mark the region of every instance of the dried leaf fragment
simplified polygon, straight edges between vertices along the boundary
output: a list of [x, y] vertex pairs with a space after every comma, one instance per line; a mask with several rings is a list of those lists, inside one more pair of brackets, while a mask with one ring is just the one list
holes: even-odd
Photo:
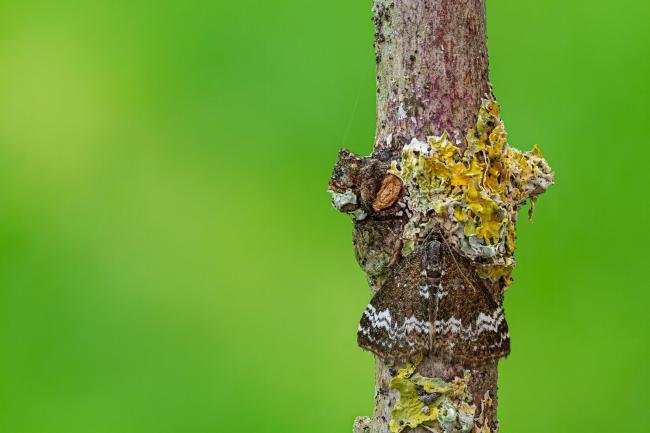
[[373, 209], [378, 212], [393, 205], [399, 196], [401, 190], [402, 184], [401, 180], [396, 176], [392, 174], [387, 174], [382, 181], [381, 186], [377, 194], [373, 204]]

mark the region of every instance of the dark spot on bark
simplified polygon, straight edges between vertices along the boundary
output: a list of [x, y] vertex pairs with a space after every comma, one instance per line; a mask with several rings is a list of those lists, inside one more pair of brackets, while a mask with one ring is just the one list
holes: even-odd
[[424, 394], [420, 395], [419, 400], [423, 402], [425, 405], [429, 405], [433, 403], [440, 395], [439, 393], [435, 393], [428, 394]]

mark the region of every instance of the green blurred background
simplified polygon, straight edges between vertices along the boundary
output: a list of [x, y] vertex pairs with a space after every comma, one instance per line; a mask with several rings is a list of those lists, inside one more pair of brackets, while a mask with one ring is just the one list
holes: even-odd
[[[374, 132], [374, 66], [369, 1], [139, 1], [3, 0], [0, 5], [0, 433], [58, 433], [349, 432], [354, 416], [372, 413], [373, 361], [355, 345], [356, 324], [369, 296], [364, 276], [353, 258], [350, 221], [330, 207], [326, 186], [339, 146], [369, 154]], [[648, 264], [648, 140], [650, 84], [650, 5], [647, 1], [488, 0], [488, 21], [492, 79], [513, 144], [525, 149], [538, 142], [556, 173], [557, 184], [541, 198], [533, 226], [521, 218], [515, 282], [505, 298], [514, 351], [500, 366], [500, 414], [503, 432], [609, 432], [650, 431], [650, 344]]]

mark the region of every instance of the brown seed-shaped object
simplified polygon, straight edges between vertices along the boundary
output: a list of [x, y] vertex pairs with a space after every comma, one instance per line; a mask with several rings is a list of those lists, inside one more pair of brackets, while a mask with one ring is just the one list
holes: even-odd
[[384, 178], [374, 201], [373, 206], [374, 211], [378, 212], [393, 205], [398, 198], [400, 193], [402, 184], [400, 179], [396, 176], [392, 174], [387, 174]]

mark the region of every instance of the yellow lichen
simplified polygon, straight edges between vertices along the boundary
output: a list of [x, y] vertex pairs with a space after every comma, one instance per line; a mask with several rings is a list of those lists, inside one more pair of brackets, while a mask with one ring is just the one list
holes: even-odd
[[[466, 134], [467, 147], [463, 149], [450, 141], [448, 134], [444, 133], [440, 136], [428, 137], [426, 143], [415, 139], [403, 149], [400, 163], [394, 162], [390, 172], [400, 178], [408, 191], [407, 205], [414, 216], [407, 224], [404, 235], [405, 254], [411, 249], [427, 220], [429, 212], [433, 210], [441, 226], [446, 227], [452, 237], [460, 235], [459, 248], [471, 258], [491, 259], [492, 264], [500, 268], [486, 274], [490, 277], [500, 274], [508, 278], [509, 274], [503, 274], [505, 269], [512, 269], [511, 259], [515, 248], [515, 224], [519, 207], [529, 198], [533, 209], [535, 197], [546, 189], [553, 181], [553, 175], [536, 144], [530, 152], [522, 152], [508, 145], [505, 127], [499, 116], [500, 110], [497, 101], [485, 99], [479, 111], [476, 127]], [[454, 229], [454, 224], [459, 226], [460, 230]]]
[[514, 266], [514, 262], [512, 265], [489, 265], [477, 264], [477, 271], [478, 275], [482, 278], [488, 278], [494, 280], [498, 280], [503, 277], [506, 281], [508, 286], [511, 282], [511, 274]]
[[[397, 372], [391, 380], [389, 388], [399, 391], [399, 400], [393, 408], [389, 425], [391, 433], [399, 433], [408, 428], [414, 428], [421, 425], [432, 428], [439, 419], [442, 410], [447, 407], [452, 407], [467, 420], [472, 421], [477, 408], [472, 404], [472, 399], [466, 387], [470, 377], [469, 372], [462, 378], [457, 378], [449, 384], [438, 378], [429, 378], [416, 373], [417, 364], [408, 364]], [[422, 398], [426, 395], [430, 398]]]
[[485, 424], [481, 426], [475, 425], [473, 430], [472, 433], [492, 433], [490, 427], [486, 424]]
[[492, 399], [488, 390], [486, 392], [481, 402], [481, 410], [479, 416], [476, 418], [474, 427], [471, 433], [492, 433], [488, 423], [488, 417], [486, 413], [488, 409], [492, 407], [493, 403]]

